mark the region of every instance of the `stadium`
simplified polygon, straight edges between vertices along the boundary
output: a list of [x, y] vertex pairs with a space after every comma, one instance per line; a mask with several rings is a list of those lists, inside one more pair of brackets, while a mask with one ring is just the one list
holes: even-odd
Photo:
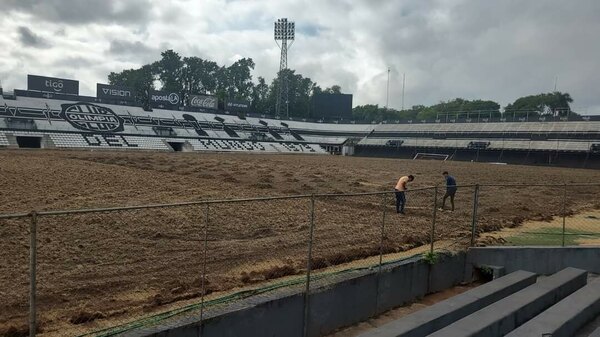
[[[281, 18], [275, 22], [274, 36], [281, 56], [278, 74], [260, 106], [258, 96], [235, 92], [247, 83], [232, 75], [239, 87], [216, 90], [169, 88], [171, 73], [156, 61], [148, 88], [137, 87], [119, 77], [130, 71], [139, 76], [145, 68], [109, 74], [109, 84], [96, 83], [96, 95], [81, 95], [79, 80], [27, 74], [27, 89], [0, 87], [0, 336], [195, 336], [389, 337], [394, 336], [600, 336], [600, 116], [545, 106], [538, 111], [487, 109], [464, 111], [445, 110], [431, 118], [354, 119], [353, 96], [332, 87], [324, 90], [287, 67], [287, 50], [295, 39], [295, 24]], [[299, 81], [313, 85], [301, 117], [292, 113]], [[251, 85], [252, 60], [240, 59], [234, 65], [246, 64]], [[384, 116], [394, 116], [386, 101]], [[168, 49], [162, 57], [177, 54]]]
[[[0, 138], [4, 159], [5, 178], [30, 177], [35, 184], [20, 180], [19, 196], [4, 200], [6, 210], [26, 211], [23, 215], [3, 216], [3, 237], [20, 245], [3, 243], [6, 261], [11, 261], [11, 272], [3, 273], [5, 285], [19, 280], [5, 303], [6, 335], [27, 331], [27, 287], [30, 283], [27, 230], [36, 210], [36, 286], [39, 335], [108, 335], [132, 333], [143, 327], [169, 326], [188, 320], [200, 321], [226, 314], [229, 305], [265, 299], [256, 292], [278, 297], [278, 291], [308, 287], [299, 292], [317, 296], [322, 287], [345, 283], [366, 271], [404, 263], [421, 254], [459, 256], [469, 246], [496, 244], [587, 245], [597, 243], [598, 225], [589, 219], [597, 212], [598, 170], [597, 146], [600, 142], [600, 122], [593, 119], [574, 121], [470, 121], [366, 124], [299, 121], [223, 111], [149, 110], [96, 97], [49, 94], [24, 89], [3, 95]], [[397, 170], [395, 158], [404, 158], [403, 169], [418, 174], [419, 187], [409, 192], [408, 218], [398, 218], [393, 215], [392, 197], [386, 190]], [[442, 191], [432, 185], [442, 169], [471, 172], [462, 182], [457, 214], [436, 211]], [[317, 336], [353, 322], [349, 321], [328, 327], [313, 322], [298, 330]], [[39, 200], [38, 189], [58, 188], [63, 197], [53, 200]], [[524, 225], [520, 234], [503, 235], [501, 228]], [[307, 242], [312, 242], [309, 275], [305, 280]], [[447, 285], [431, 285], [424, 294], [456, 285], [458, 276]], [[400, 301], [370, 310], [365, 318], [404, 302]], [[530, 221], [542, 221], [544, 225], [531, 231], [525, 228]], [[183, 177], [187, 187], [171, 192]], [[239, 176], [250, 167], [255, 168], [255, 175]], [[155, 193], [148, 197], [141, 186], [149, 186]], [[520, 176], [526, 184], [514, 185], [514, 176]], [[571, 176], [569, 186], [563, 185], [566, 172]], [[20, 150], [41, 147], [42, 153]], [[183, 197], [191, 194], [200, 196], [198, 201]], [[526, 208], [517, 205], [533, 198]], [[64, 181], [59, 188], [52, 182]]]
[[[273, 119], [262, 115], [246, 114], [240, 118], [237, 113], [224, 111], [218, 113], [191, 111], [153, 109], [151, 114], [140, 107], [115, 105], [115, 101], [93, 97], [83, 97], [16, 90], [10, 95], [3, 95], [0, 145], [15, 148], [78, 148], [85, 149], [120, 148], [136, 150], [187, 151], [225, 151], [269, 153], [321, 153], [413, 158], [418, 154], [439, 154], [456, 160], [592, 168], [600, 168], [600, 117], [590, 115], [579, 121], [548, 120], [544, 117], [534, 121], [488, 120], [478, 122], [471, 119], [455, 120], [448, 122], [423, 120], [415, 123], [345, 124]], [[50, 95], [52, 99], [41, 97]]]

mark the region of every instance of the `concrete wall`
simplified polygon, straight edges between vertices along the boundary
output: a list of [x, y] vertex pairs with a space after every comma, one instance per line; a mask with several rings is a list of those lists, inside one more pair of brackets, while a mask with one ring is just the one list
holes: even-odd
[[[322, 279], [311, 284], [311, 292], [309, 300], [308, 336], [314, 337], [329, 333], [339, 328], [363, 321], [374, 315], [415, 300], [431, 292], [439, 291], [454, 286], [462, 281], [466, 257], [466, 253], [452, 256], [442, 254], [436, 264], [429, 266], [420, 256], [382, 267], [381, 275], [377, 273], [377, 268], [353, 272], [334, 279]], [[181, 337], [244, 336], [280, 336], [299, 337], [303, 335], [305, 297], [301, 289], [287, 289], [257, 298], [251, 298], [219, 310], [207, 313], [204, 322], [200, 324], [197, 317], [190, 317], [173, 322], [167, 322], [159, 326], [125, 334], [129, 336]]]
[[[446, 289], [467, 280], [472, 280], [474, 267], [484, 265], [503, 266], [508, 273], [518, 270], [525, 270], [541, 274], [552, 274], [567, 267], [574, 267], [600, 274], [600, 247], [484, 247], [470, 249], [468, 253], [451, 256], [443, 254], [434, 265], [429, 265], [420, 256], [384, 266], [380, 275], [375, 268], [354, 271], [313, 281], [309, 298], [309, 310], [307, 318], [308, 336], [315, 337], [329, 333], [339, 328], [363, 321], [375, 315], [418, 299], [429, 293]], [[303, 336], [305, 299], [303, 285], [293, 288], [287, 288], [243, 300], [217, 308], [208, 308], [201, 324], [197, 314], [164, 322], [160, 325], [124, 334], [128, 336], [182, 337], [243, 336], [274, 336], [299, 337]]]
[[540, 274], [547, 275], [555, 273], [567, 267], [572, 267], [582, 269], [594, 273], [600, 273], [600, 247], [477, 247], [469, 249], [467, 256], [466, 280], [470, 279], [473, 271], [473, 266], [488, 265], [503, 266], [508, 273], [518, 270], [524, 270]]

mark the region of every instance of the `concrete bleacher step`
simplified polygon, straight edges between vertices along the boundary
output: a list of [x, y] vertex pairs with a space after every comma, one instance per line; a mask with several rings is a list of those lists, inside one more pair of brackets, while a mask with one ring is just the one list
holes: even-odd
[[573, 335], [588, 322], [595, 318], [600, 312], [600, 280], [596, 280], [575, 292], [521, 326], [507, 335], [511, 337], [542, 336], [544, 334], [551, 334], [552, 337], [569, 337]]
[[429, 335], [433, 337], [484, 337], [503, 336], [537, 315], [549, 307], [566, 297], [585, 285], [587, 281], [587, 271], [568, 267], [548, 277], [541, 279], [536, 283], [488, 306]]
[[517, 271], [505, 276], [504, 276], [448, 299], [389, 323], [359, 336], [364, 337], [412, 337], [425, 336], [442, 328], [468, 315], [524, 288], [536, 282], [536, 274], [524, 271]]

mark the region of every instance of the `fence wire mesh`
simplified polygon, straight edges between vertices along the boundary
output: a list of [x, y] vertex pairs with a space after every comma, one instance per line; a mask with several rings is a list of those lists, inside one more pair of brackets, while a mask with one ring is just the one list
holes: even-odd
[[575, 186], [565, 185], [566, 192], [565, 203], [565, 245], [600, 245], [600, 185], [592, 186]]
[[217, 315], [232, 304], [240, 305], [250, 297], [255, 300], [278, 293], [305, 294], [304, 306], [305, 328], [311, 329], [306, 312], [312, 295], [321, 287], [362, 273], [377, 272], [387, 264], [413, 256], [442, 251], [458, 251], [470, 245], [600, 245], [600, 185], [567, 185], [504, 185], [458, 186], [453, 210], [449, 196], [443, 205], [446, 187], [406, 190], [404, 214], [397, 212], [397, 195], [392, 192], [304, 196], [207, 202], [163, 207], [150, 206], [137, 209], [89, 210], [73, 213], [43, 213], [36, 217], [36, 298], [29, 299], [30, 280], [31, 216], [12, 219], [0, 217], [0, 242], [3, 254], [0, 277], [0, 334], [27, 335], [31, 303], [35, 303], [38, 331], [41, 336], [70, 335], [109, 336], [166, 322], [206, 319]]
[[335, 282], [336, 279], [345, 277], [343, 271], [357, 270], [374, 266], [378, 264], [379, 258], [383, 207], [381, 194], [373, 194], [371, 195], [325, 196], [316, 198], [315, 203], [311, 266], [312, 272], [311, 286], [315, 288], [327, 282]]
[[199, 206], [176, 207], [45, 216], [38, 218], [38, 263], [37, 267], [38, 293], [38, 320], [42, 326], [48, 326], [43, 335], [102, 335], [124, 330], [138, 317], [153, 314], [184, 304], [186, 300], [200, 295], [202, 269], [203, 225], [203, 209]]
[[[564, 200], [564, 188], [558, 185], [538, 186], [524, 186], [480, 186], [478, 209], [478, 226], [477, 231], [480, 237], [478, 243], [482, 245], [502, 244], [507, 245], [561, 245], [562, 223], [562, 216]], [[523, 203], [524, 198], [528, 203]]]
[[409, 190], [405, 192], [405, 197], [406, 201], [405, 205], [404, 214], [397, 212], [397, 200], [402, 197], [394, 193], [387, 195], [387, 206], [386, 210], [388, 215], [385, 222], [383, 246], [384, 255], [382, 258], [382, 263], [387, 263], [415, 255], [424, 253], [430, 250], [431, 244], [435, 195], [435, 190], [432, 188], [428, 189], [416, 190]]
[[444, 251], [455, 252], [463, 250], [470, 245], [471, 239], [473, 220], [474, 202], [476, 186], [459, 186], [455, 192], [445, 186], [440, 186], [437, 195], [438, 199], [437, 203], [438, 211], [436, 214], [436, 223], [434, 235], [434, 251]]
[[[600, 205], [597, 201], [600, 194], [600, 185], [590, 184], [557, 184], [555, 185], [511, 185], [501, 186], [493, 185], [480, 187], [478, 209], [478, 218], [476, 232], [478, 245], [491, 245], [495, 244], [508, 245], [547, 246], [563, 246], [589, 244], [599, 244], [594, 238], [599, 235], [600, 230], [596, 220]], [[518, 200], [528, 200], [525, 204]]]
[[290, 290], [303, 290], [305, 286], [310, 216], [310, 203], [308, 198], [301, 199], [253, 201], [228, 204], [211, 204], [208, 220], [206, 268], [207, 294], [203, 314], [208, 317], [219, 311], [223, 305], [242, 300], [249, 296], [257, 297], [270, 296], [273, 291]]
[[0, 336], [15, 336], [28, 334], [29, 328], [28, 324], [29, 320], [29, 294], [30, 280], [29, 276], [30, 254], [30, 217], [24, 217], [13, 219], [0, 219], [0, 299], [0, 332]]

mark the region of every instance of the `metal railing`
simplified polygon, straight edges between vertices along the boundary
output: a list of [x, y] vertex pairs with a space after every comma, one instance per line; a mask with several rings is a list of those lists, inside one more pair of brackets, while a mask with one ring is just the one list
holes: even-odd
[[[491, 244], [538, 245], [566, 245], [595, 243], [600, 237], [600, 215], [594, 215], [600, 207], [600, 184], [483, 184], [458, 186], [456, 210], [451, 212], [439, 208], [445, 187], [434, 186], [407, 190], [406, 215], [396, 214], [394, 192], [313, 194], [239, 199], [203, 200], [179, 203], [21, 213], [0, 215], [0, 246], [10, 254], [0, 275], [2, 286], [12, 285], [10, 293], [0, 293], [6, 300], [0, 304], [0, 330], [28, 331], [29, 336], [58, 334], [108, 336], [192, 314], [199, 314], [200, 322], [226, 304], [252, 296], [261, 296], [277, 289], [295, 289], [304, 294], [304, 333], [310, 326], [310, 293], [355, 271], [373, 270], [379, 275], [385, 265], [419, 254], [434, 254], [440, 251], [460, 251], [470, 246]], [[376, 305], [373, 315], [380, 313]]]

